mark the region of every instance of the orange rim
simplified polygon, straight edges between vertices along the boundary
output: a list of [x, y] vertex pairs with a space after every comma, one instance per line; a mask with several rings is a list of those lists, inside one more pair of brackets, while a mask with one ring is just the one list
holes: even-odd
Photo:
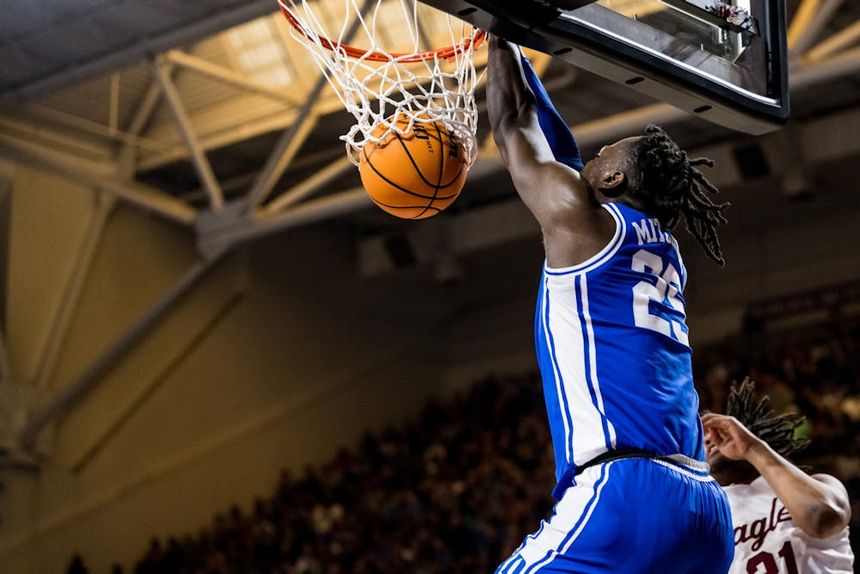
[[[388, 53], [364, 50], [344, 44], [339, 45], [325, 37], [319, 35], [319, 40], [323, 47], [332, 51], [339, 48], [349, 57], [357, 59], [362, 58], [366, 60], [377, 62], [387, 62], [393, 60], [405, 63], [423, 62], [438, 57], [442, 59], [449, 60], [466, 51], [479, 48], [486, 39], [486, 32], [480, 29], [473, 39], [467, 37], [460, 47], [453, 45], [438, 49], [414, 53]], [[317, 40], [313, 37], [307, 34], [299, 20], [286, 8], [279, 1], [279, 6], [285, 18], [301, 35], [313, 41]]]

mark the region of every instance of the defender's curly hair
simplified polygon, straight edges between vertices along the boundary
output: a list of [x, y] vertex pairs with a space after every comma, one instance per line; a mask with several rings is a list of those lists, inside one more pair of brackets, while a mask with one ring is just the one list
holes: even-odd
[[726, 414], [735, 418], [739, 421], [756, 436], [766, 442], [774, 451], [787, 458], [808, 446], [809, 440], [795, 437], [795, 429], [805, 421], [805, 417], [791, 412], [777, 416], [770, 406], [770, 399], [767, 395], [757, 396], [755, 392], [755, 382], [747, 377], [741, 384], [733, 381], [727, 401]]
[[717, 233], [717, 226], [728, 222], [721, 212], [729, 207], [729, 203], [715, 204], [708, 195], [718, 193], [718, 189], [695, 167], [703, 164], [713, 168], [714, 162], [708, 158], [689, 159], [684, 151], [659, 126], [649, 125], [644, 136], [636, 143], [635, 152], [635, 173], [631, 195], [640, 200], [648, 213], [658, 218], [663, 227], [673, 231], [683, 215], [687, 228], [710, 258], [722, 267], [725, 263]]

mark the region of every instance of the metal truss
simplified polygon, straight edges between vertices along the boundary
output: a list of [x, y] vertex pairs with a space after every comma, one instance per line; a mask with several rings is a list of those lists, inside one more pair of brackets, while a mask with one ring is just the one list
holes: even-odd
[[72, 270], [63, 291], [63, 297], [53, 317], [47, 340], [43, 349], [34, 382], [37, 388], [46, 389], [54, 372], [75, 312], [91, 270], [107, 224], [115, 203], [115, 197], [102, 194], [95, 194], [96, 205], [91, 214], [83, 241], [79, 244]]
[[199, 282], [214, 266], [221, 257], [217, 255], [194, 262], [176, 282], [120, 336], [113, 342], [103, 354], [88, 365], [80, 375], [65, 384], [42, 408], [31, 415], [19, 434], [19, 444], [26, 448], [32, 448], [39, 432], [69, 409], [100, 381], [101, 377], [123, 356], [159, 323], [162, 318], [183, 298], [190, 293]]
[[222, 211], [224, 202], [223, 192], [194, 130], [190, 119], [183, 105], [179, 92], [169, 74], [167, 65], [162, 57], [156, 57], [152, 63], [152, 70], [175, 121], [178, 130], [188, 149], [193, 164], [198, 176], [209, 196], [211, 210]]
[[840, 7], [844, 0], [803, 0], [792, 20], [788, 29], [787, 40], [790, 58], [795, 59], [806, 52], [811, 43], [818, 37], [823, 29]]
[[[45, 138], [66, 139], [70, 137], [48, 126], [32, 126], [35, 132], [0, 130], [0, 155], [94, 188], [104, 196], [98, 204], [89, 229], [78, 252], [77, 269], [67, 283], [65, 297], [54, 318], [52, 333], [43, 352], [35, 385], [47, 388], [111, 208], [117, 200], [195, 230], [200, 257], [128, 330], [119, 337], [75, 379], [58, 384], [59, 391], [30, 416], [18, 439], [22, 445], [32, 445], [40, 432], [69, 409], [100, 381], [102, 374], [140, 341], [231, 249], [262, 237], [350, 213], [372, 205], [362, 189], [354, 188], [313, 198], [354, 167], [345, 156], [269, 200], [281, 176], [287, 172], [320, 118], [336, 109], [323, 100], [326, 78], [319, 76], [302, 95], [266, 86], [234, 70], [172, 48], [151, 59], [152, 82], [122, 132], [113, 124], [94, 129], [114, 134], [116, 145], [109, 162], [85, 162], [67, 153], [46, 151]], [[244, 197], [228, 201], [205, 153], [214, 146], [232, 140], [203, 138], [195, 129], [172, 75], [178, 70], [192, 72], [281, 104], [283, 113], [264, 127], [285, 126], [286, 130]], [[791, 87], [795, 91], [860, 72], [860, 47], [853, 47], [860, 39], [860, 21], [825, 39], [819, 36], [842, 0], [804, 0], [790, 26], [789, 39], [793, 60]], [[160, 103], [166, 104], [186, 150], [171, 150], [169, 157], [184, 157], [192, 162], [208, 200], [208, 209], [198, 210], [185, 201], [133, 179], [141, 159], [139, 152], [146, 128]], [[651, 123], [669, 124], [687, 119], [687, 114], [667, 104], [653, 104], [572, 126], [581, 145], [586, 146], [620, 137]], [[491, 140], [484, 145], [471, 177], [479, 178], [502, 168]], [[0, 332], [0, 381], [9, 379], [9, 362]], [[230, 138], [252, 137], [257, 131], [239, 129]], [[546, 56], [535, 63], [538, 70], [545, 70], [552, 58]], [[0, 129], [15, 119], [0, 116]]]

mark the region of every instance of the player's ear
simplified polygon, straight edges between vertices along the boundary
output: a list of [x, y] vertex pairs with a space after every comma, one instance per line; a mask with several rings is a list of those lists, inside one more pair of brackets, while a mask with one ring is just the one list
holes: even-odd
[[627, 178], [623, 171], [615, 170], [604, 175], [600, 182], [600, 190], [606, 197], [618, 197], [627, 191]]

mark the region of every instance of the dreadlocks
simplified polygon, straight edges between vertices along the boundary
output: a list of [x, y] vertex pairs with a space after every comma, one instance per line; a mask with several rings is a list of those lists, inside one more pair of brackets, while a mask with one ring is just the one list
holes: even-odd
[[716, 229], [719, 224], [725, 224], [727, 220], [722, 214], [728, 203], [714, 204], [707, 193], [716, 194], [719, 190], [695, 167], [701, 165], [713, 166], [714, 162], [707, 158], [688, 159], [687, 155], [659, 126], [649, 125], [644, 136], [637, 142], [635, 150], [636, 174], [633, 195], [643, 202], [647, 212], [656, 216], [665, 228], [674, 230], [683, 214], [687, 228], [710, 258], [721, 266], [725, 264]]
[[767, 443], [774, 451], [787, 458], [791, 455], [803, 449], [809, 444], [808, 440], [794, 437], [794, 430], [803, 423], [805, 419], [802, 415], [791, 413], [776, 415], [770, 405], [770, 398], [766, 396], [757, 397], [755, 391], [755, 383], [747, 377], [741, 384], [733, 382], [728, 396], [726, 414], [734, 417], [739, 421], [756, 436]]

